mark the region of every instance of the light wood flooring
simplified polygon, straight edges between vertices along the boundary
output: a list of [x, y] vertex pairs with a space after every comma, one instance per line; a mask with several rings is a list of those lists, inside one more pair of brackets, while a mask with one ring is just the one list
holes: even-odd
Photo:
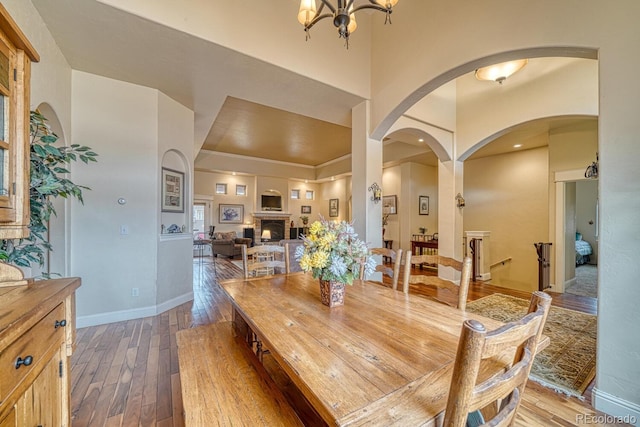
[[[217, 258], [215, 271], [211, 256], [194, 260], [194, 300], [157, 316], [80, 329], [77, 332], [77, 347], [72, 359], [72, 383], [71, 404], [74, 427], [93, 426], [183, 426], [179, 370], [175, 334], [179, 330], [222, 320], [231, 320], [231, 308], [226, 296], [218, 284], [218, 280], [242, 276], [241, 270], [228, 260]], [[581, 424], [576, 420], [577, 414], [595, 414], [589, 403], [591, 399], [590, 389], [586, 392], [584, 401], [559, 394], [530, 381], [518, 417], [517, 426], [571, 426]], [[594, 298], [553, 294], [553, 305], [595, 314], [596, 306]], [[496, 292], [529, 298], [527, 293], [479, 283], [471, 285], [469, 299], [474, 300]], [[429, 293], [413, 287], [410, 292]], [[610, 424], [590, 424], [596, 426], [605, 426]]]

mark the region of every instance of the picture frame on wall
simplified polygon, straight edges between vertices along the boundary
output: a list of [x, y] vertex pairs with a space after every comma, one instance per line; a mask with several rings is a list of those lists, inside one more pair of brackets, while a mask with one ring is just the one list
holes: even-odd
[[388, 196], [383, 196], [382, 201], [383, 199], [383, 213], [393, 215], [397, 214], [397, 196], [395, 195], [390, 195]]
[[304, 214], [311, 214], [311, 206], [308, 206], [304, 205], [306, 206], [301, 206], [301, 213]]
[[219, 204], [219, 224], [242, 224], [244, 220], [244, 205], [238, 204]]
[[419, 215], [429, 215], [429, 196], [419, 196], [419, 205], [418, 203], [419, 209]]
[[330, 199], [329, 202], [329, 216], [332, 217], [338, 217], [339, 215], [339, 199]]
[[166, 168], [162, 168], [162, 180], [161, 211], [165, 212], [184, 213], [184, 173], [176, 170]]

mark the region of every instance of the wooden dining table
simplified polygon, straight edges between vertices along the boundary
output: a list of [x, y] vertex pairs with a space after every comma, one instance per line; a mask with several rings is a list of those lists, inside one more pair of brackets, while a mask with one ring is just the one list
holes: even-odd
[[[330, 308], [321, 304], [319, 282], [306, 272], [283, 275], [222, 281], [221, 285], [230, 298], [236, 332], [244, 335], [249, 327], [327, 425], [345, 426], [439, 425], [445, 408], [456, 351], [463, 321], [469, 319], [479, 320], [490, 330], [501, 326], [500, 322], [453, 308], [418, 295], [406, 294], [371, 282], [357, 281], [346, 289], [344, 305]], [[505, 352], [501, 359], [508, 360], [512, 357], [512, 352]]]

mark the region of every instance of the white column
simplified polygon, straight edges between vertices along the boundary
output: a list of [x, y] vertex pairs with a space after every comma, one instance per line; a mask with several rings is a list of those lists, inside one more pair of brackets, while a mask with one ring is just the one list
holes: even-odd
[[[461, 260], [463, 256], [463, 208], [457, 207], [456, 195], [460, 193], [463, 197], [463, 163], [454, 160], [438, 163], [438, 251], [439, 255], [445, 256]], [[447, 277], [450, 269], [442, 269], [444, 272], [438, 274], [443, 278], [452, 279], [454, 277]]]
[[372, 247], [382, 247], [382, 202], [374, 203], [371, 199], [372, 193], [368, 189], [374, 182], [382, 187], [382, 143], [369, 138], [369, 122], [370, 112], [369, 101], [365, 101], [352, 109], [352, 203], [354, 226], [360, 238], [366, 242], [370, 243]]

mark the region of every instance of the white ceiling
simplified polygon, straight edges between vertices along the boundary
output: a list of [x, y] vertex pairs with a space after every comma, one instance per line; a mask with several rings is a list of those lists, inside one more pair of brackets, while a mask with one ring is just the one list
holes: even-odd
[[[364, 100], [360, 97], [207, 41], [147, 20], [92, 0], [32, 0], [72, 68], [78, 70], [158, 89], [195, 112], [195, 144], [197, 152], [200, 148], [228, 153], [281, 160], [304, 165], [316, 166], [350, 153], [351, 108]], [[385, 166], [411, 161], [433, 165], [437, 163], [435, 155], [425, 146], [416, 151], [415, 137], [409, 133], [397, 132], [385, 138]], [[513, 150], [513, 138], [539, 140], [535, 135], [573, 122], [552, 120], [536, 123], [500, 138], [474, 154], [473, 158]], [[491, 95], [492, 91], [511, 89], [527, 82], [514, 76], [498, 89], [495, 83], [479, 82], [471, 73], [458, 79], [456, 101], [460, 103]], [[550, 72], [566, 65], [570, 58], [543, 58], [530, 61], [525, 69], [533, 75]], [[398, 154], [407, 152], [404, 158]]]

